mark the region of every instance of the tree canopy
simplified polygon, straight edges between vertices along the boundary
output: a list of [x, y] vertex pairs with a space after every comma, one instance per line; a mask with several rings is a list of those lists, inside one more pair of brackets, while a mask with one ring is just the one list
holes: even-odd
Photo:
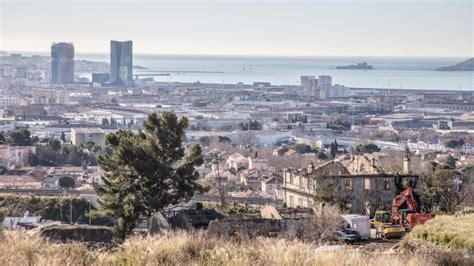
[[30, 131], [26, 128], [21, 128], [16, 130], [10, 131], [6, 133], [2, 132], [0, 134], [0, 141], [10, 145], [13, 146], [30, 146], [34, 145], [35, 139], [32, 138], [31, 135]]
[[379, 152], [381, 150], [377, 145], [372, 143], [367, 143], [369, 144], [361, 144], [356, 146], [356, 152], [361, 153], [370, 153]]
[[195, 192], [205, 189], [198, 183], [199, 174], [194, 168], [204, 163], [199, 145], [193, 145], [185, 149], [182, 144], [185, 136], [184, 131], [188, 125], [188, 121], [185, 117], [178, 119], [174, 112], [164, 112], [159, 117], [156, 113], [150, 114], [143, 125], [144, 131], [137, 134], [130, 131], [120, 131], [108, 135], [107, 140], [113, 150], [112, 155], [103, 155], [99, 157], [99, 163], [104, 171], [103, 184], [93, 184], [97, 193], [101, 198], [101, 205], [105, 212], [117, 220], [115, 227], [115, 236], [117, 240], [123, 240], [134, 228], [138, 219], [142, 217], [149, 217], [152, 213], [161, 210], [165, 207], [191, 198]]

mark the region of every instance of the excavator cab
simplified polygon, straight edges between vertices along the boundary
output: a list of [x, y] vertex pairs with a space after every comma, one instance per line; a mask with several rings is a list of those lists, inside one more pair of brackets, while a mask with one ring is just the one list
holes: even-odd
[[396, 224], [392, 224], [391, 214], [390, 211], [376, 211], [374, 217], [371, 221], [371, 227], [376, 229], [376, 235], [377, 237], [388, 238], [398, 238], [402, 237], [405, 232], [405, 228], [400, 225]]
[[371, 226], [372, 228], [376, 228], [378, 224], [379, 225], [387, 224], [391, 223], [391, 213], [388, 211], [376, 211], [376, 212], [373, 219], [371, 221]]

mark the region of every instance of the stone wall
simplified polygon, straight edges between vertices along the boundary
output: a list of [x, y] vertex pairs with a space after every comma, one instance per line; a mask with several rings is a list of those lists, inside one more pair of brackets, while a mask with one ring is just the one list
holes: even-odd
[[229, 237], [236, 236], [246, 238], [254, 238], [260, 236], [273, 237], [280, 236], [293, 239], [301, 236], [306, 220], [307, 219], [284, 219], [282, 220], [270, 219], [254, 218], [256, 219], [236, 220], [231, 220], [213, 221], [209, 224], [208, 231], [209, 234], [222, 237]]

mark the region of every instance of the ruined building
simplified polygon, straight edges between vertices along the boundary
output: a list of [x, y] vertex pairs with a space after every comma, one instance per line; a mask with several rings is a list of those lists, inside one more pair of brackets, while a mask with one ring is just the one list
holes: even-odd
[[[325, 193], [344, 200], [351, 211], [355, 213], [372, 214], [376, 209], [385, 204], [390, 204], [391, 200], [399, 193], [404, 186], [416, 186], [417, 176], [406, 172], [402, 174], [390, 174], [384, 173], [376, 167], [373, 160], [368, 160], [364, 155], [356, 155], [347, 160], [341, 162], [333, 160], [316, 167], [312, 165], [308, 166], [307, 169], [285, 169], [283, 174], [284, 182], [283, 189], [284, 197], [284, 201], [288, 207], [311, 207], [314, 201], [314, 196]], [[405, 167], [408, 168], [408, 161], [405, 161]]]

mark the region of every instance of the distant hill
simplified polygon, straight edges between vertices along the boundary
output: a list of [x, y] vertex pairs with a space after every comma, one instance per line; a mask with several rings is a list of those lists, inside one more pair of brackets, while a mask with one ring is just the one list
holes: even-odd
[[474, 71], [474, 58], [472, 58], [462, 62], [455, 65], [443, 67], [436, 69], [438, 71]]

